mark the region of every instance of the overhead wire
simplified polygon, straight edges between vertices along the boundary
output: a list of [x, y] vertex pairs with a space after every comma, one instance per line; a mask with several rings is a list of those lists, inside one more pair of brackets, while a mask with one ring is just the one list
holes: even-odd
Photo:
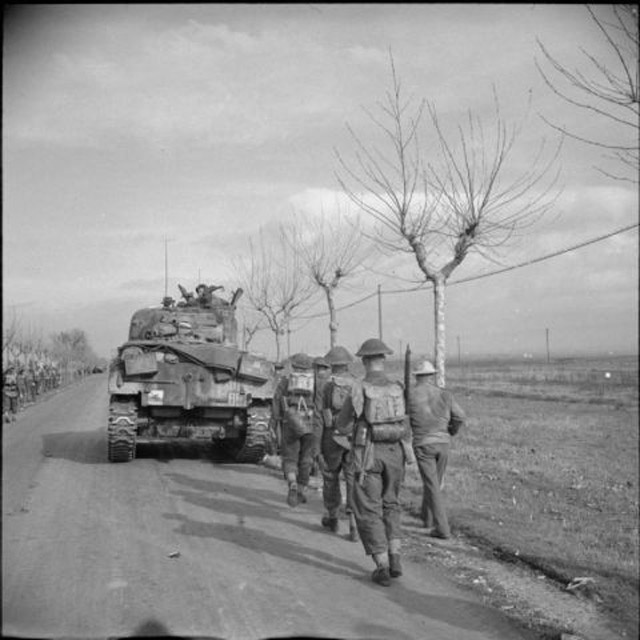
[[[448, 286], [469, 282], [506, 272], [541, 262], [602, 241], [614, 236], [638, 227], [640, 223], [634, 223], [600, 236], [569, 246], [557, 251], [534, 258], [517, 264], [492, 271], [452, 281], [447, 283]], [[433, 287], [432, 283], [426, 282], [414, 287], [399, 289], [375, 291], [369, 294], [342, 306], [336, 308], [336, 311], [342, 311], [362, 303], [378, 295], [389, 294], [409, 293], [420, 290], [425, 290]], [[291, 321], [300, 320], [309, 320], [322, 317], [329, 315], [328, 310], [314, 314], [297, 316], [291, 316]]]

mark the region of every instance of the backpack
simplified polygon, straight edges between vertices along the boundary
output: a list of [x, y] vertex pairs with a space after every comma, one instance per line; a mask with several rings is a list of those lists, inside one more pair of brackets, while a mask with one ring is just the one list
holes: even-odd
[[404, 391], [402, 385], [395, 383], [384, 386], [376, 386], [363, 382], [364, 400], [364, 409], [363, 413], [366, 420], [371, 427], [372, 438], [373, 442], [396, 442], [402, 439], [406, 432], [405, 419], [405, 410]]
[[313, 428], [312, 420], [313, 414], [313, 406], [314, 376], [313, 372], [307, 371], [292, 371], [288, 374], [285, 409], [284, 415], [288, 424], [299, 437], [312, 432]]
[[330, 408], [335, 413], [341, 409], [346, 399], [350, 394], [354, 384], [354, 380], [347, 377], [334, 376], [330, 379], [332, 384], [331, 389]]

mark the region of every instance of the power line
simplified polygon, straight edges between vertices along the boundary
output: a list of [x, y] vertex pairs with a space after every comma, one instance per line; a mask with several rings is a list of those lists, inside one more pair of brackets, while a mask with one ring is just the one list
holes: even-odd
[[[500, 269], [469, 277], [449, 282], [448, 286], [469, 282], [517, 269], [550, 259], [589, 245], [593, 244], [638, 227], [640, 223], [634, 223], [611, 232], [542, 256]], [[385, 294], [390, 294], [407, 293], [432, 288], [432, 283], [428, 282], [411, 288], [387, 290], [381, 290], [380, 293]], [[365, 301], [378, 295], [376, 291], [343, 306], [336, 308], [336, 311], [341, 311], [360, 304]], [[309, 315], [292, 317], [291, 320], [308, 320], [321, 317], [328, 315], [327, 311]]]

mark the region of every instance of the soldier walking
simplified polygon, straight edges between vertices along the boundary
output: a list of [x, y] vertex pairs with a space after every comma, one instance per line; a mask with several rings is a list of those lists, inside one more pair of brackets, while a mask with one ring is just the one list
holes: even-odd
[[351, 443], [349, 438], [340, 435], [335, 431], [336, 418], [347, 398], [359, 382], [348, 369], [353, 357], [343, 346], [335, 346], [326, 354], [325, 359], [331, 366], [331, 376], [325, 387], [323, 395], [323, 429], [321, 439], [321, 454], [323, 462], [323, 501], [326, 512], [321, 521], [324, 527], [335, 533], [339, 531], [339, 512], [342, 502], [342, 496], [340, 486], [340, 473], [344, 474], [346, 487], [346, 511], [349, 521], [349, 540], [358, 542], [359, 538], [353, 510], [353, 497], [354, 473], [351, 458]]
[[291, 357], [291, 372], [282, 378], [274, 394], [273, 405], [273, 418], [282, 425], [283, 472], [288, 485], [287, 502], [292, 508], [307, 501], [306, 493], [315, 450], [315, 440], [313, 430], [313, 420], [314, 378], [312, 360], [307, 354], [299, 353]]
[[16, 372], [14, 366], [9, 366], [4, 373], [3, 378], [3, 411], [5, 419], [7, 422], [16, 420], [16, 416], [18, 409], [19, 395]]
[[409, 413], [412, 432], [413, 447], [423, 484], [423, 496], [421, 516], [430, 536], [437, 538], [446, 539], [450, 537], [450, 530], [441, 489], [447, 465], [451, 437], [456, 434], [465, 423], [465, 414], [448, 391], [441, 389], [432, 383], [436, 370], [430, 361], [426, 361], [414, 371], [416, 383], [409, 400]]
[[385, 356], [394, 353], [381, 340], [373, 338], [363, 343], [356, 355], [361, 358], [365, 368], [365, 378], [346, 400], [337, 418], [336, 428], [343, 436], [352, 434], [353, 460], [355, 476], [353, 506], [357, 526], [366, 554], [372, 556], [376, 566], [372, 574], [372, 581], [383, 586], [390, 586], [392, 578], [402, 576], [399, 491], [404, 477], [404, 465], [415, 463], [410, 441], [410, 429], [405, 409], [403, 384], [392, 380], [385, 373]]
[[313, 420], [314, 442], [314, 451], [311, 475], [316, 476], [321, 468], [322, 464], [320, 457], [321, 442], [323, 429], [323, 406], [324, 390], [330, 376], [331, 371], [331, 367], [324, 357], [317, 357], [313, 359], [314, 379]]

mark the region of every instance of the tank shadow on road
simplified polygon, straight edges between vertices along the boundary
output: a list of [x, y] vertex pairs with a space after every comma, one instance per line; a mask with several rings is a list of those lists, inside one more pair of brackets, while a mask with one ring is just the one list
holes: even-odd
[[[101, 428], [94, 431], [72, 431], [44, 434], [42, 438], [42, 456], [63, 459], [85, 464], [110, 464], [107, 455], [107, 449], [106, 428]], [[136, 458], [143, 459], [155, 459], [160, 462], [168, 462], [173, 459], [197, 459], [215, 463], [223, 463], [229, 461], [224, 452], [218, 451], [205, 443], [189, 442], [168, 442], [166, 443], [139, 443], [136, 448]]]

